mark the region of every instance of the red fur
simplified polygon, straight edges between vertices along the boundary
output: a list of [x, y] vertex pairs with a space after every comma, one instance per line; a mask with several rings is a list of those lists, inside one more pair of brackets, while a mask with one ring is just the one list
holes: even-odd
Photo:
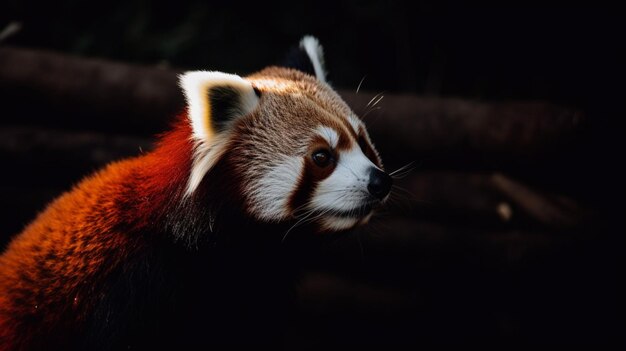
[[158, 235], [158, 228], [163, 221], [169, 206], [181, 199], [189, 174], [193, 147], [190, 137], [192, 132], [185, 115], [181, 117], [173, 130], [163, 135], [155, 151], [113, 164], [83, 180], [71, 190], [54, 201], [12, 241], [0, 259], [0, 350], [28, 349], [36, 337], [62, 338], [64, 333], [79, 333], [83, 323], [99, 297], [99, 288], [115, 268], [142, 249], [147, 235]]

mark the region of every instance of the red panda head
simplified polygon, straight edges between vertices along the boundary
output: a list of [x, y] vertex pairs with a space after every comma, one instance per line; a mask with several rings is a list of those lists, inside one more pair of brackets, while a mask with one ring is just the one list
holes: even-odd
[[305, 64], [313, 74], [305, 74], [300, 63], [299, 70], [286, 67], [270, 67], [247, 77], [217, 72], [196, 71], [183, 74], [179, 79], [188, 103], [188, 115], [195, 147], [191, 171], [186, 190], [187, 197], [193, 195], [204, 178], [220, 161], [227, 160], [241, 185], [244, 211], [258, 221], [276, 223], [300, 220], [316, 224], [322, 231], [341, 231], [367, 221], [375, 207], [387, 200], [391, 185], [391, 178], [384, 170], [379, 155], [370, 140], [364, 124], [328, 84], [325, 79], [321, 47], [314, 37], [304, 37], [298, 49], [299, 53], [308, 60]]

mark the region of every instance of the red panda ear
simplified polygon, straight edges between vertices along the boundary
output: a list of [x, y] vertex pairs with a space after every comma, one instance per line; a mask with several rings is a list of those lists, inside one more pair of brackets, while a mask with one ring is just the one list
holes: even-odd
[[185, 72], [180, 77], [180, 83], [187, 101], [188, 114], [192, 126], [195, 139], [200, 142], [209, 142], [218, 134], [227, 128], [234, 119], [248, 114], [255, 109], [259, 101], [259, 93], [250, 82], [237, 75], [219, 72], [199, 71]]
[[229, 125], [235, 120], [252, 112], [259, 104], [259, 93], [250, 82], [239, 76], [220, 72], [194, 71], [185, 73], [180, 76], [180, 83], [187, 101], [188, 116], [192, 127], [193, 138], [195, 143], [192, 168], [187, 188], [186, 195], [191, 195], [199, 185], [203, 178], [224, 154]]
[[319, 80], [326, 83], [326, 75], [327, 75], [324, 63], [324, 58], [323, 49], [317, 38], [307, 35], [302, 38], [298, 46], [292, 48], [283, 61], [282, 67], [293, 68], [314, 76]]

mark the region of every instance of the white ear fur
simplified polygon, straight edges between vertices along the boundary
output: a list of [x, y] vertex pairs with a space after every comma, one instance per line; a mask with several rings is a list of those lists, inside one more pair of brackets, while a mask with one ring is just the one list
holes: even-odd
[[318, 39], [312, 36], [304, 36], [300, 42], [300, 48], [304, 50], [309, 58], [314, 69], [316, 77], [321, 81], [326, 83], [326, 71], [324, 66], [323, 49], [319, 43]]
[[213, 108], [211, 98], [211, 91], [218, 88], [222, 89], [227, 88], [230, 94], [234, 94], [227, 103], [234, 105], [228, 108], [227, 116], [219, 116], [219, 119], [232, 120], [252, 112], [258, 105], [259, 99], [251, 83], [239, 76], [220, 72], [197, 71], [183, 73], [179, 78], [180, 85], [183, 90], [187, 103], [188, 115], [192, 129], [192, 136], [195, 142], [195, 147], [192, 167], [186, 195], [191, 195], [199, 185], [204, 177], [223, 155], [227, 132], [219, 133], [219, 127], [216, 122], [216, 116], [212, 116]]
[[[228, 88], [238, 93], [239, 97], [237, 102], [237, 106], [233, 106], [233, 110], [237, 110], [238, 114], [245, 115], [249, 113], [258, 105], [259, 99], [254, 90], [252, 84], [248, 81], [237, 75], [213, 71], [191, 71], [181, 75], [179, 79], [181, 88], [182, 88], [187, 102], [188, 114], [192, 127], [195, 140], [203, 142], [207, 142], [211, 140], [217, 132], [215, 124], [215, 116], [211, 115], [210, 91], [215, 88]], [[228, 117], [233, 118], [239, 117], [234, 115]]]

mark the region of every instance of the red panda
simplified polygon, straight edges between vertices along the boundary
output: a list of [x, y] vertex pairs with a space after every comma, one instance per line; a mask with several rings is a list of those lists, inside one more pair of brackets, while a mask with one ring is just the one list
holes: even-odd
[[268, 321], [275, 320], [276, 306], [288, 299], [292, 265], [282, 252], [281, 240], [345, 231], [368, 221], [374, 210], [388, 198], [392, 182], [363, 124], [326, 81], [321, 48], [316, 38], [304, 37], [286, 66], [272, 66], [246, 77], [218, 72], [197, 71], [181, 74], [180, 82], [188, 107], [175, 121], [171, 130], [161, 136], [154, 151], [112, 164], [90, 176], [52, 202], [25, 230], [14, 238], [0, 258], [0, 350], [69, 349], [149, 349], [231, 343], [275, 341]]

